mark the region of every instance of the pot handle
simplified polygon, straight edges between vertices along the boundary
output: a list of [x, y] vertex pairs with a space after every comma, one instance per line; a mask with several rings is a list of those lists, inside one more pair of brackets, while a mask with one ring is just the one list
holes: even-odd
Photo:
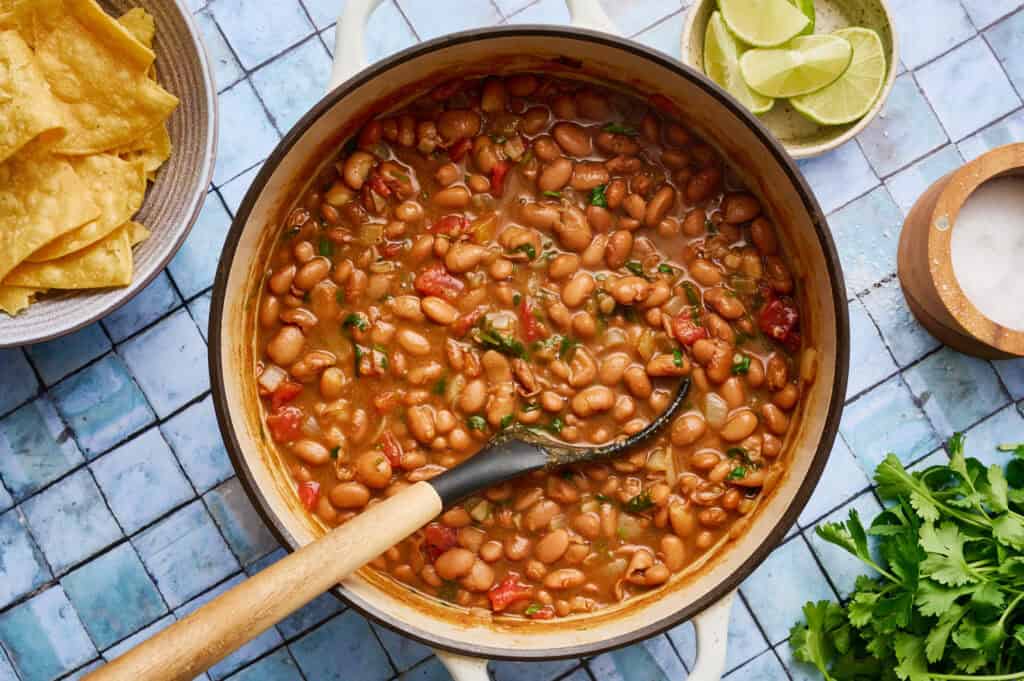
[[733, 590], [692, 619], [696, 631], [697, 651], [695, 666], [687, 677], [687, 681], [720, 681], [725, 668], [727, 645], [727, 636], [730, 620], [731, 607], [736, 592]]
[[[367, 23], [370, 16], [383, 0], [346, 0], [344, 8], [337, 22], [332, 71], [328, 87], [328, 92], [334, 89], [368, 65], [363, 40]], [[617, 35], [618, 31], [597, 0], [565, 0], [569, 11], [571, 24], [575, 27], [601, 31]]]
[[487, 667], [488, 659], [463, 656], [445, 651], [435, 650], [435, 654], [447, 670], [454, 681], [490, 681]]

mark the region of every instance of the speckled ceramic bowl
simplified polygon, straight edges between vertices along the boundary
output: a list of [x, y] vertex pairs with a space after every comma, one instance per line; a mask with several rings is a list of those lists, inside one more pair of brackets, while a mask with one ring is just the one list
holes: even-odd
[[[792, 157], [799, 159], [820, 155], [840, 146], [862, 131], [880, 111], [893, 86], [899, 61], [897, 41], [893, 20], [885, 0], [815, 0], [816, 22], [815, 33], [826, 33], [852, 26], [859, 26], [875, 30], [881, 38], [886, 55], [887, 75], [881, 91], [872, 108], [860, 119], [850, 124], [835, 126], [818, 125], [802, 115], [783, 100], [778, 100], [770, 111], [758, 118], [780, 141]], [[698, 0], [690, 9], [683, 32], [681, 53], [684, 62], [703, 72], [704, 52], [704, 38], [708, 20], [717, 7], [717, 0]]]
[[104, 316], [130, 300], [154, 278], [180, 248], [197, 217], [204, 201], [214, 165], [217, 131], [216, 91], [208, 58], [190, 13], [181, 0], [101, 0], [100, 4], [111, 14], [117, 15], [140, 5], [154, 16], [156, 24], [155, 45], [157, 76], [161, 85], [179, 98], [180, 104], [168, 121], [174, 151], [150, 186], [141, 209], [135, 219], [150, 228], [151, 236], [134, 249], [134, 272], [132, 281], [127, 287], [76, 292], [50, 293], [15, 317], [0, 313], [0, 347], [30, 344], [54, 338], [74, 331]]

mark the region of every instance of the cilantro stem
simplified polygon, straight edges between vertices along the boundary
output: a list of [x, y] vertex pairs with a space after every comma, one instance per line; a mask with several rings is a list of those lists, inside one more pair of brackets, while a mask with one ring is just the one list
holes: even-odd
[[948, 674], [942, 674], [927, 672], [928, 677], [934, 680], [955, 681], [1012, 681], [1020, 679], [1024, 679], [1024, 672], [1018, 672], [1000, 675], [986, 675], [982, 676], [972, 675]]

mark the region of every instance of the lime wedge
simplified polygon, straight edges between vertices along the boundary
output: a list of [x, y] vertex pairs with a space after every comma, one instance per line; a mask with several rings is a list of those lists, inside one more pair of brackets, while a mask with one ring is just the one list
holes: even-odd
[[747, 44], [759, 47], [772, 47], [783, 44], [799, 34], [805, 29], [809, 22], [808, 18], [796, 7], [787, 0], [718, 0], [724, 21], [729, 29], [738, 38]]
[[742, 48], [726, 27], [719, 11], [717, 11], [712, 14], [707, 25], [704, 46], [704, 70], [709, 77], [723, 87], [753, 113], [763, 114], [772, 108], [775, 101], [750, 90], [740, 73], [739, 60]]
[[839, 30], [833, 34], [846, 40], [852, 45], [853, 55], [849, 68], [838, 80], [823, 89], [790, 100], [793, 108], [820, 125], [838, 125], [852, 122], [864, 116], [874, 104], [885, 82], [887, 70], [885, 53], [879, 35], [873, 30], [856, 27]]
[[792, 97], [817, 91], [831, 84], [846, 71], [850, 63], [853, 50], [849, 42], [843, 38], [835, 35], [812, 35], [796, 37], [783, 48], [749, 50], [740, 57], [740, 67], [743, 78], [753, 90], [768, 97]]
[[814, 33], [816, 15], [815, 11], [814, 0], [789, 0], [789, 2], [795, 6], [808, 18], [809, 22], [807, 26], [801, 31], [800, 35], [809, 35]]

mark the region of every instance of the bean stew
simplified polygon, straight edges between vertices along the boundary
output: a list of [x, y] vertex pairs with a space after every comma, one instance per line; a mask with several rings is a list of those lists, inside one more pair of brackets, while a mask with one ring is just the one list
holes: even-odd
[[570, 444], [601, 444], [638, 431], [666, 408], [682, 376], [692, 380], [687, 405], [654, 445], [612, 462], [531, 474], [466, 500], [376, 559], [371, 565], [418, 591], [484, 614], [545, 619], [598, 610], [663, 584], [728, 539], [785, 470], [785, 441], [816, 368], [815, 352], [801, 336], [798, 285], [771, 220], [756, 197], [741, 186], [723, 158], [660, 105], [589, 83], [526, 73], [446, 83], [394, 113], [369, 122], [313, 181], [287, 216], [268, 266], [256, 316], [260, 357], [255, 368], [267, 431], [296, 485], [298, 499], [327, 526], [336, 526], [407, 485], [431, 478], [471, 456], [497, 433], [513, 426], [539, 429]]

